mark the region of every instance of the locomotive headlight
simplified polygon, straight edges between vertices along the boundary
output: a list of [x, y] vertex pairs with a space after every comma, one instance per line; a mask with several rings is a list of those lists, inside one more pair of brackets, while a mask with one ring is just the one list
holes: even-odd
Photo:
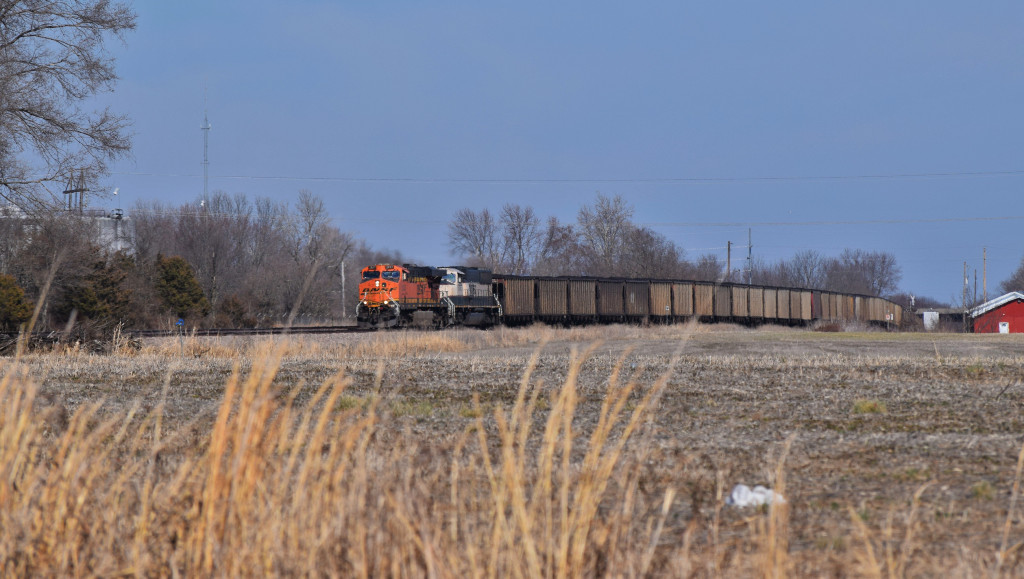
[[378, 287], [380, 286], [380, 282], [379, 280], [375, 282], [375, 286]]

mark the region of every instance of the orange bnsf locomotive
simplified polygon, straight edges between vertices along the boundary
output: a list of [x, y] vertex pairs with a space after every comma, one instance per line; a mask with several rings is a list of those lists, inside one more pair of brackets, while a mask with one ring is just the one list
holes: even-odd
[[407, 265], [379, 264], [363, 268], [356, 313], [359, 328], [385, 328], [411, 325], [445, 327], [452, 325], [472, 325], [485, 326], [498, 323], [501, 317], [501, 307], [491, 288], [491, 271], [482, 269], [465, 267], [446, 267], [438, 268]]

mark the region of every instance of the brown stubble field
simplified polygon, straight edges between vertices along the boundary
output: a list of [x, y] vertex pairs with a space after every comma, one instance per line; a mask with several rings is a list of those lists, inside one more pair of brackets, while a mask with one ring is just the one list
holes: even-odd
[[[145, 574], [501, 575], [848, 576], [1014, 576], [1024, 574], [1019, 545], [1024, 533], [1017, 488], [1024, 431], [1024, 338], [1013, 336], [899, 334], [877, 331], [825, 333], [797, 329], [691, 325], [664, 327], [529, 328], [307, 337], [148, 339], [140, 351], [107, 356], [68, 351], [1, 359], [4, 405], [0, 453], [0, 552], [4, 573]], [[724, 498], [736, 483], [774, 486], [788, 501], [772, 509], [725, 507]]]

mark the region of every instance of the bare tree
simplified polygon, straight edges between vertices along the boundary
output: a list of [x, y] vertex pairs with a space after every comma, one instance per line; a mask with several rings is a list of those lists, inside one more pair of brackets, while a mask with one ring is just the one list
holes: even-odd
[[468, 209], [462, 209], [457, 212], [449, 225], [449, 247], [456, 253], [471, 259], [475, 265], [480, 265], [494, 269], [501, 264], [502, 260], [497, 223], [486, 208], [478, 213]]
[[1000, 283], [1000, 287], [1003, 292], [1007, 293], [1015, 291], [1024, 291], [1024, 260], [1023, 258], [1017, 269], [1013, 272], [1009, 278]]
[[621, 263], [621, 271], [625, 276], [641, 278], [679, 278], [685, 276], [685, 263], [682, 256], [682, 251], [672, 242], [663, 236], [645, 227], [634, 227], [626, 236]]
[[508, 273], [523, 275], [528, 273], [535, 259], [541, 240], [541, 233], [539, 229], [540, 221], [531, 207], [524, 207], [513, 204], [506, 204], [503, 208], [501, 216], [501, 223], [504, 248], [503, 252], [506, 258]]
[[878, 296], [894, 292], [898, 287], [902, 273], [893, 254], [886, 252], [867, 252], [863, 250], [845, 249], [837, 258], [828, 261], [825, 267], [825, 289]]
[[561, 224], [556, 217], [550, 217], [543, 232], [541, 245], [538, 257], [533, 273], [539, 275], [581, 275], [583, 271], [583, 259], [576, 232], [572, 224]]
[[795, 254], [788, 264], [788, 272], [791, 277], [790, 281], [794, 287], [821, 289], [825, 284], [825, 271], [828, 261], [824, 256], [813, 250], [805, 250]]
[[692, 277], [697, 281], [709, 281], [716, 282], [721, 281], [724, 276], [725, 264], [721, 261], [719, 257], [713, 254], [706, 254], [701, 256], [693, 266], [693, 273]]
[[592, 206], [583, 206], [579, 211], [577, 219], [581, 244], [586, 251], [589, 258], [589, 273], [593, 275], [614, 275], [619, 273], [619, 260], [628, 235], [634, 226], [631, 221], [634, 211], [619, 194], [611, 198], [600, 193]]
[[71, 172], [95, 176], [105, 173], [108, 162], [127, 153], [130, 147], [126, 119], [108, 111], [88, 112], [82, 108], [99, 93], [112, 90], [116, 80], [114, 61], [105, 48], [105, 42], [111, 34], [120, 38], [135, 28], [136, 16], [128, 5], [104, 0], [46, 0], [14, 1], [0, 1], [0, 197], [32, 212], [60, 202], [50, 191], [60, 191]]

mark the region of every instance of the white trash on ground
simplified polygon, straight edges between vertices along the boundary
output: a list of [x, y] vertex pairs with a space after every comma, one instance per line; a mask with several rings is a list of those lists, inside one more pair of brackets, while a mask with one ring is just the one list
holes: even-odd
[[752, 489], [746, 485], [742, 484], [737, 484], [733, 489], [729, 496], [725, 501], [727, 505], [738, 507], [757, 506], [775, 503], [784, 503], [786, 502], [783, 496], [761, 485], [757, 485]]

